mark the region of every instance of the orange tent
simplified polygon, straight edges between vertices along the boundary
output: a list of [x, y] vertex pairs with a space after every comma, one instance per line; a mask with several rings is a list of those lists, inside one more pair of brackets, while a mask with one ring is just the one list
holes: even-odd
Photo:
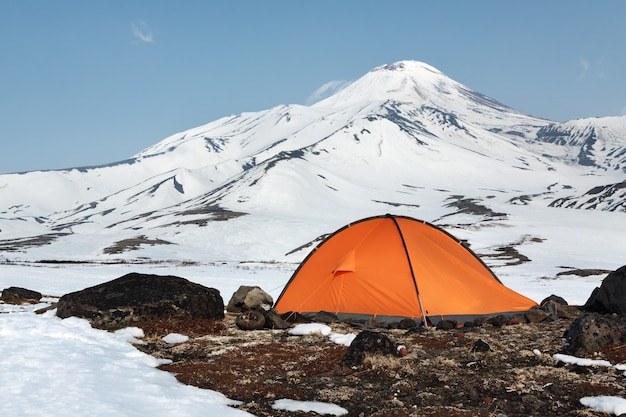
[[429, 223], [402, 216], [385, 215], [363, 219], [339, 229], [312, 251], [294, 273], [278, 298], [275, 308], [279, 313], [296, 312], [304, 314], [322, 311], [332, 312], [342, 317], [373, 317], [382, 321], [402, 318], [425, 319], [435, 324], [442, 318], [461, 320], [484, 315], [503, 314], [524, 311], [538, 304], [503, 285], [489, 268], [468, 248], [447, 232]]

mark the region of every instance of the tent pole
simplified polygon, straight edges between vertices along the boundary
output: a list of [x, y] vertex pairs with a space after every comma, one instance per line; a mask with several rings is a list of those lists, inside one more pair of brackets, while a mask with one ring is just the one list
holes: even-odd
[[422, 302], [420, 294], [418, 290], [417, 296], [421, 311], [422, 316], [422, 320], [424, 324], [424, 327], [427, 328], [429, 327], [428, 324]]
[[394, 223], [401, 239], [402, 244], [404, 249], [408, 264], [413, 281], [417, 297], [418, 302], [422, 316], [422, 320], [425, 328], [429, 327], [421, 298], [412, 264], [411, 260], [405, 240], [401, 229], [396, 217], [390, 214], [386, 214]]

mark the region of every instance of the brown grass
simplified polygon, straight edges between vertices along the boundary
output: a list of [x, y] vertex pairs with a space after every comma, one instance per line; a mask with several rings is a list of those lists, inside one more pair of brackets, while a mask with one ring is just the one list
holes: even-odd
[[[338, 372], [347, 347], [334, 344], [321, 335], [291, 336], [284, 330], [243, 331], [234, 327], [234, 316], [228, 314], [224, 322], [152, 322], [144, 328], [149, 343], [137, 346], [156, 356], [174, 360], [161, 368], [172, 373], [183, 383], [221, 392], [230, 398], [244, 402], [239, 408], [258, 416], [290, 417], [311, 416], [316, 414], [275, 410], [270, 407], [275, 399], [286, 398], [298, 400], [331, 402], [349, 410], [348, 417], [377, 416], [482, 417], [504, 415], [508, 417], [547, 416], [599, 416], [603, 415], [587, 409], [579, 403], [580, 397], [594, 395], [626, 396], [623, 372], [611, 368], [591, 367], [585, 368], [555, 362], [551, 355], [563, 351], [565, 342], [561, 335], [570, 323], [566, 321], [544, 324], [523, 324], [498, 328], [487, 326], [471, 329], [445, 331], [429, 330], [419, 334], [396, 330], [384, 330], [392, 339], [407, 346], [408, 354], [403, 358], [368, 354], [362, 366], [354, 372]], [[170, 332], [192, 335], [190, 341], [177, 345], [167, 345], [158, 338]], [[483, 353], [471, 352], [471, 346], [479, 338], [491, 345], [492, 351]], [[607, 353], [601, 352], [597, 358], [619, 358], [624, 349], [616, 345]], [[360, 331], [343, 324], [332, 324], [333, 330], [342, 333]], [[544, 352], [539, 356], [533, 353], [533, 348]]]

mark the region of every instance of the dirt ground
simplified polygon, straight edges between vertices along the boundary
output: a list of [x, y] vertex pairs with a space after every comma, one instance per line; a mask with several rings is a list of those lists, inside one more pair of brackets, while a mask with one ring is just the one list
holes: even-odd
[[[314, 416], [319, 414], [276, 410], [271, 407], [274, 401], [282, 398], [334, 403], [348, 410], [347, 416], [403, 417], [408, 416], [454, 417], [473, 416], [510, 417], [525, 416], [606, 416], [583, 406], [579, 402], [581, 397], [604, 395], [626, 397], [626, 375], [612, 367], [581, 367], [556, 361], [552, 355], [563, 351], [567, 343], [562, 337], [572, 320], [533, 324], [524, 323], [500, 327], [488, 326], [447, 330], [419, 330], [378, 329], [395, 342], [407, 346], [408, 354], [404, 357], [368, 355], [360, 368], [349, 372], [340, 372], [340, 363], [348, 348], [331, 342], [328, 337], [319, 335], [293, 336], [286, 330], [240, 331], [234, 324], [235, 316], [229, 314], [224, 321], [153, 322], [143, 325], [147, 343], [137, 347], [157, 357], [171, 359], [171, 364], [162, 366], [162, 370], [171, 372], [183, 383], [218, 391], [242, 403], [238, 408], [259, 416]], [[607, 359], [614, 364], [626, 361], [626, 346], [614, 346], [597, 353], [594, 359]], [[169, 346], [160, 338], [171, 332], [190, 335], [189, 342]], [[363, 330], [343, 323], [330, 325], [336, 333], [357, 333]], [[486, 342], [491, 350], [483, 352], [471, 351], [478, 339]]]

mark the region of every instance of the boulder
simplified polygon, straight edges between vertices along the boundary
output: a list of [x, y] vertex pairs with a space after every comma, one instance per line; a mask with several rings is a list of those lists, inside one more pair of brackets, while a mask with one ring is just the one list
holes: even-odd
[[550, 317], [553, 321], [557, 319], [573, 319], [579, 316], [581, 313], [580, 309], [574, 306], [571, 306], [567, 304], [564, 304], [551, 300], [541, 304], [541, 308], [546, 311], [550, 313]]
[[42, 294], [36, 291], [31, 290], [19, 287], [10, 287], [3, 290], [0, 299], [1, 300], [8, 304], [13, 304], [30, 303], [35, 304], [39, 302], [42, 297]]
[[524, 313], [526, 320], [530, 323], [539, 323], [545, 321], [550, 321], [555, 319], [551, 313], [551, 312], [539, 307], [533, 307]]
[[265, 312], [264, 312], [266, 324], [266, 327], [272, 329], [286, 329], [294, 326], [289, 322], [283, 319], [274, 309], [271, 309]]
[[457, 325], [457, 322], [453, 320], [442, 319], [437, 323], [436, 328], [440, 330], [448, 330], [455, 329]]
[[265, 328], [266, 322], [264, 314], [262, 312], [254, 310], [250, 310], [242, 313], [237, 316], [235, 320], [235, 323], [238, 328], [242, 330], [260, 330]]
[[378, 354], [399, 356], [405, 353], [404, 346], [399, 346], [392, 342], [385, 334], [378, 332], [365, 330], [359, 333], [352, 342], [343, 358], [341, 363], [342, 367], [350, 369], [356, 369], [364, 360], [366, 353], [373, 354]]
[[610, 273], [603, 281], [600, 287], [595, 289], [583, 307], [586, 312], [615, 313], [622, 315], [626, 315], [626, 265]]
[[509, 319], [506, 315], [502, 314], [490, 317], [487, 321], [487, 323], [495, 327], [501, 327], [507, 324], [509, 320]]
[[64, 318], [72, 316], [84, 318], [90, 321], [93, 327], [110, 330], [131, 326], [136, 326], [143, 322], [158, 319], [208, 319], [212, 320], [224, 318], [224, 302], [218, 290], [200, 285], [179, 277], [135, 273], [131, 273], [117, 279], [89, 288], [61, 296], [57, 306], [57, 316]]
[[566, 352], [570, 354], [577, 355], [591, 354], [598, 351], [602, 347], [622, 344], [626, 342], [626, 317], [617, 315], [607, 315], [596, 313], [590, 313], [581, 316], [572, 323], [564, 335], [565, 339], [569, 342]]
[[417, 324], [415, 320], [407, 318], [400, 320], [398, 324], [398, 329], [409, 330], [407, 329], [412, 329], [417, 327]]
[[540, 305], [543, 305], [549, 302], [553, 302], [562, 305], [568, 305], [568, 302], [563, 298], [559, 296], [552, 294], [541, 301]]
[[292, 327], [292, 324], [286, 321], [273, 309], [266, 310], [250, 310], [240, 313], [235, 320], [235, 325], [242, 330], [259, 330], [267, 328], [268, 329], [284, 329]]
[[226, 311], [233, 313], [239, 313], [251, 310], [269, 310], [273, 305], [273, 298], [258, 286], [240, 286], [236, 292], [232, 296], [227, 306]]
[[321, 311], [315, 314], [314, 321], [316, 322], [328, 324], [335, 323], [339, 322], [339, 318], [336, 314], [329, 312]]

